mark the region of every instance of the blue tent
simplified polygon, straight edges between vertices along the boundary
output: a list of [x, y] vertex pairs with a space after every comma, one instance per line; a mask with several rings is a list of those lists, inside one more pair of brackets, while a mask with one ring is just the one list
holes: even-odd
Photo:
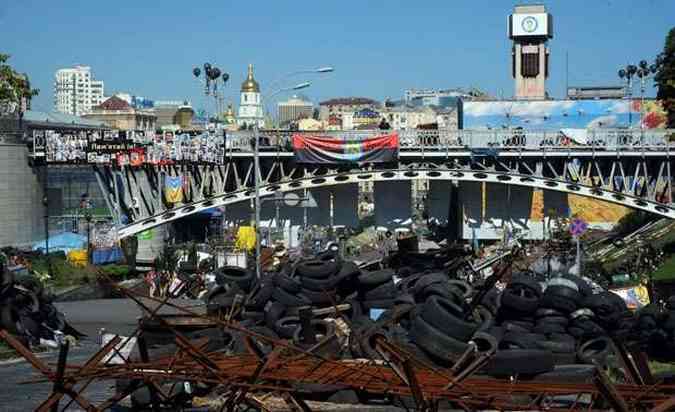
[[[74, 249], [82, 249], [86, 248], [86, 236], [85, 236], [70, 232], [66, 232], [49, 237], [49, 252], [61, 251], [68, 252]], [[44, 240], [33, 242], [32, 247], [33, 250], [46, 250], [46, 241]]]

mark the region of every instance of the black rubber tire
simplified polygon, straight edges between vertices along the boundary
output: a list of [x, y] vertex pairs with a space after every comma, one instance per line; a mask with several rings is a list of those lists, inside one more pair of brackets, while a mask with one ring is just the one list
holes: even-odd
[[434, 296], [441, 297], [447, 299], [451, 301], [457, 305], [462, 305], [466, 302], [460, 291], [457, 289], [449, 287], [447, 284], [441, 283], [436, 283], [428, 286], [420, 293], [417, 296], [419, 297], [419, 301], [426, 302], [430, 297]]
[[272, 297], [275, 300], [287, 306], [293, 307], [310, 305], [311, 301], [305, 296], [301, 294], [291, 294], [280, 288], [276, 288], [273, 292]]
[[332, 305], [338, 303], [338, 298], [335, 290], [315, 291], [307, 289], [302, 289], [301, 291], [302, 295], [309, 299], [310, 302], [315, 305]]
[[539, 305], [539, 297], [528, 287], [520, 287], [519, 286], [506, 288], [502, 293], [501, 298], [501, 307], [523, 314], [530, 314], [536, 311]]
[[592, 289], [588, 282], [578, 276], [570, 274], [561, 276], [574, 282], [578, 287], [579, 292], [582, 297], [591, 296], [593, 293]]
[[[578, 307], [577, 303], [571, 299], [562, 296], [556, 295], [549, 295], [545, 294], [541, 300], [540, 304], [542, 307], [555, 309], [566, 313], [570, 313], [575, 311]], [[570, 290], [572, 289], [562, 287], [566, 289]]]
[[514, 323], [514, 321], [506, 321], [501, 324], [501, 326], [505, 332], [529, 333], [531, 333], [534, 326], [530, 327], [523, 326], [523, 325], [518, 323]]
[[306, 277], [318, 279], [325, 279], [330, 277], [338, 272], [340, 268], [339, 262], [333, 261], [325, 261], [317, 259], [302, 262], [297, 266], [296, 271], [299, 275]]
[[445, 334], [425, 321], [420, 315], [413, 320], [410, 332], [410, 339], [416, 344], [432, 355], [440, 359], [447, 361], [453, 361], [468, 349], [467, 344], [451, 337]]
[[563, 312], [559, 311], [555, 309], [547, 308], [540, 308], [536, 310], [535, 314], [535, 318], [540, 318], [552, 316], [565, 316], [567, 315]]
[[493, 334], [481, 331], [475, 333], [471, 340], [475, 344], [477, 349], [479, 353], [489, 353], [493, 352], [497, 350], [499, 345], [499, 341], [498, 337], [494, 336]]
[[436, 273], [432, 273], [430, 274], [426, 274], [419, 278], [415, 284], [412, 291], [415, 296], [421, 295], [422, 291], [431, 285], [436, 284], [442, 284], [447, 285], [449, 280], [448, 276], [446, 274]]
[[268, 328], [273, 329], [277, 321], [282, 318], [286, 310], [286, 306], [279, 302], [272, 302], [264, 308], [265, 317], [265, 323]]
[[466, 299], [473, 295], [474, 291], [473, 287], [471, 285], [464, 281], [454, 279], [450, 279], [447, 283], [450, 287], [458, 290], [463, 298]]
[[483, 372], [491, 376], [497, 376], [502, 377], [518, 375], [531, 375], [544, 373], [554, 370], [554, 359], [553, 355], [550, 351], [534, 349], [512, 349], [508, 350], [500, 350], [489, 360], [483, 370]]
[[545, 334], [551, 334], [555, 333], [564, 334], [566, 331], [566, 327], [562, 325], [554, 323], [539, 323], [531, 330], [535, 333]]
[[4, 305], [0, 305], [0, 328], [4, 329], [8, 332], [14, 335], [22, 335], [24, 331], [19, 320], [19, 315], [15, 309], [11, 306], [6, 304]]
[[432, 297], [425, 303], [421, 313], [421, 317], [432, 326], [449, 336], [463, 342], [468, 342], [480, 325], [477, 323], [463, 320], [464, 313], [461, 307], [453, 303], [449, 300], [437, 297]]
[[569, 333], [576, 338], [585, 340], [592, 339], [606, 335], [606, 332], [604, 328], [596, 322], [590, 319], [574, 319], [567, 328]]
[[298, 279], [292, 278], [286, 275], [280, 273], [274, 276], [274, 282], [275, 286], [279, 287], [292, 294], [300, 292], [302, 285]]
[[609, 355], [613, 353], [613, 346], [611, 342], [608, 338], [602, 337], [587, 341], [580, 346], [577, 351], [577, 357], [580, 362], [590, 364], [596, 362], [603, 364]]
[[[336, 328], [334, 323], [328, 321], [317, 319], [312, 319], [310, 322], [312, 327], [315, 328], [316, 334], [323, 336], [317, 340], [322, 341], [326, 339], [335, 338]], [[293, 335], [293, 341], [297, 344], [303, 344], [302, 333], [302, 326], [299, 324], [295, 329]]]
[[300, 278], [300, 283], [302, 288], [311, 290], [317, 292], [334, 289], [339, 280], [334, 276], [324, 279], [316, 279], [304, 276]]
[[562, 339], [558, 340], [553, 339], [549, 340], [541, 340], [537, 342], [537, 348], [542, 349], [549, 350], [554, 353], [560, 353], [575, 354], [576, 347], [574, 339], [570, 340], [564, 340]]
[[252, 295], [249, 296], [246, 306], [252, 309], [262, 310], [265, 306], [270, 300], [272, 296], [275, 286], [270, 280], [269, 282], [263, 283], [258, 287], [255, 288]]
[[300, 324], [300, 318], [296, 316], [288, 316], [288, 317], [279, 318], [272, 329], [282, 338], [287, 339], [292, 339], [294, 334], [296, 330]]
[[373, 287], [379, 285], [389, 282], [392, 278], [394, 274], [394, 271], [390, 269], [383, 269], [374, 271], [366, 272], [362, 272], [358, 277], [358, 283], [361, 285]]
[[264, 322], [265, 320], [265, 313], [261, 311], [250, 311], [244, 310], [241, 314], [241, 318], [245, 320], [245, 319], [249, 319], [254, 321], [256, 324], [260, 324]]
[[223, 282], [236, 283], [243, 291], [249, 291], [255, 277], [253, 273], [246, 269], [234, 266], [223, 266], [215, 270], [216, 282], [221, 286]]
[[514, 274], [509, 284], [509, 287], [517, 285], [527, 287], [540, 297], [541, 297], [542, 293], [542, 287], [540, 283], [536, 279], [526, 274], [520, 273], [518, 274]]
[[569, 319], [567, 317], [563, 316], [545, 316], [547, 317], [538, 318], [536, 322], [538, 324], [556, 324], [561, 325], [566, 327], [569, 323]]
[[390, 282], [383, 283], [373, 289], [370, 290], [363, 293], [363, 300], [373, 300], [394, 299], [397, 294], [397, 290], [396, 286], [392, 281], [388, 281]]
[[364, 310], [377, 309], [391, 309], [394, 305], [394, 299], [384, 300], [375, 300], [361, 301], [361, 305]]
[[548, 296], [557, 296], [566, 298], [574, 302], [578, 306], [583, 298], [580, 293], [572, 288], [560, 285], [551, 285], [546, 288], [546, 290], [544, 294], [544, 298]]
[[545, 335], [534, 333], [528, 333], [506, 332], [499, 343], [499, 350], [520, 349], [542, 349], [538, 346], [538, 342], [546, 339]]

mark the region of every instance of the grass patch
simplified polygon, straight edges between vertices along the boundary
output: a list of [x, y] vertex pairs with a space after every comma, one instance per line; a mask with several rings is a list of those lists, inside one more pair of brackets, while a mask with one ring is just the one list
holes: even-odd
[[654, 281], [658, 281], [669, 280], [675, 279], [675, 255], [671, 255], [671, 256], [667, 258], [664, 262], [652, 275]]
[[[62, 287], [75, 286], [95, 282], [101, 273], [115, 281], [120, 281], [125, 280], [134, 275], [130, 271], [128, 266], [123, 264], [112, 264], [100, 266], [88, 265], [82, 267], [74, 265], [67, 261], [64, 257], [58, 256], [51, 256], [50, 260], [52, 277], [48, 284], [55, 287]], [[43, 274], [48, 273], [48, 263], [46, 257], [40, 257], [31, 261], [31, 265], [33, 270]]]

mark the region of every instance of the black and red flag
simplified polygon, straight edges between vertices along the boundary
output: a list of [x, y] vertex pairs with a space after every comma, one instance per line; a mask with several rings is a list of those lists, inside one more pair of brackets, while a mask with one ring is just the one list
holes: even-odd
[[308, 135], [298, 133], [292, 136], [292, 145], [296, 161], [300, 163], [328, 164], [368, 162], [373, 163], [380, 163], [393, 161], [397, 159], [399, 144], [398, 133], [380, 135], [363, 139], [352, 137], [345, 139], [330, 136]]

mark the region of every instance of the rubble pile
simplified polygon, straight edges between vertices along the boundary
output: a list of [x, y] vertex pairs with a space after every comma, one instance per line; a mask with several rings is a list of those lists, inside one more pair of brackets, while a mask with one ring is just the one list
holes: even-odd
[[[595, 289], [583, 278], [568, 274], [547, 279], [528, 273], [511, 273], [507, 280], [501, 276], [509, 270], [506, 264], [489, 278], [470, 284], [455, 277], [463, 257], [451, 249], [423, 252], [409, 252], [394, 256], [385, 263], [389, 266], [373, 270], [360, 269], [352, 262], [341, 260], [335, 252], [328, 251], [311, 258], [287, 263], [276, 272], [268, 272], [260, 280], [249, 270], [236, 267], [221, 267], [216, 272], [216, 285], [205, 297], [208, 314], [228, 320], [234, 320], [251, 332], [286, 342], [329, 359], [365, 359], [378, 362], [387, 361], [375, 345], [380, 337], [433, 368], [452, 368], [461, 357], [472, 350], [490, 355], [489, 360], [476, 371], [477, 376], [572, 382], [590, 382], [597, 366], [607, 365], [616, 355], [615, 342], [636, 343], [652, 357], [665, 361], [675, 361], [675, 298], [664, 309], [651, 304], [636, 314], [628, 310], [624, 301], [614, 293]], [[209, 350], [233, 354], [251, 353], [243, 333], [214, 327], [190, 333], [189, 338], [209, 337]], [[170, 353], [176, 349], [167, 341], [148, 341], [152, 352]], [[257, 340], [258, 349], [264, 354], [271, 353], [272, 346]], [[329, 391], [327, 398], [335, 394], [338, 389]], [[504, 285], [496, 286], [498, 280], [505, 280]]]
[[56, 309], [52, 303], [54, 296], [44, 288], [41, 282], [27, 275], [15, 280], [14, 272], [8, 271], [3, 262], [0, 266], [0, 328], [5, 330], [14, 335], [27, 347], [42, 345], [56, 347], [59, 340], [65, 336], [70, 335], [76, 337], [82, 336], [67, 324], [64, 314]]

